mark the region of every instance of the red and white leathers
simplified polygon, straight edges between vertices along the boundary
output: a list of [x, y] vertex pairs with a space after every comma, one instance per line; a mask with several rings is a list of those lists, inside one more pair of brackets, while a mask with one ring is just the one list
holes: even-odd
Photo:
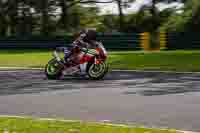
[[94, 42], [97, 42], [93, 40], [89, 40], [87, 37], [87, 33], [81, 33], [77, 39], [72, 43], [72, 47], [70, 48], [64, 48], [65, 60], [67, 60], [69, 56], [76, 56], [75, 59], [78, 60], [79, 60], [80, 66], [81, 75], [85, 75], [86, 72], [87, 62], [83, 62], [79, 59], [81, 59], [81, 54], [75, 55], [73, 54], [73, 50], [77, 48], [76, 47], [82, 48], [86, 48], [89, 49], [94, 48], [96, 47], [96, 43]]

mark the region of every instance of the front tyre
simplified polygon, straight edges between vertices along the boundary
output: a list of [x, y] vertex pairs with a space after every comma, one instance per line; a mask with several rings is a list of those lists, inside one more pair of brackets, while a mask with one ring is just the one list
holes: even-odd
[[62, 74], [62, 67], [56, 59], [54, 58], [55, 59], [51, 59], [45, 67], [45, 73], [48, 79], [59, 79], [59, 78]]
[[89, 78], [94, 80], [98, 80], [103, 79], [106, 74], [108, 71], [108, 67], [107, 63], [103, 62], [100, 64], [92, 64], [94, 63], [88, 64], [88, 72], [87, 70]]

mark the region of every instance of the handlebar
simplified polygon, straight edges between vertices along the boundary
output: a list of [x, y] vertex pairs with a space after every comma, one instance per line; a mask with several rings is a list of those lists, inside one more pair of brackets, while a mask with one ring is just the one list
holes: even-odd
[[[69, 44], [71, 45], [67, 45], [72, 48], [72, 49], [77, 47], [78, 48], [79, 48], [81, 52], [82, 50], [82, 52], [91, 54], [95, 55], [97, 55], [93, 53], [95, 52], [90, 52], [88, 48], [82, 47], [79, 45], [75, 45]], [[63, 50], [67, 47], [56, 47], [55, 51], [65, 51]], [[100, 45], [102, 45], [102, 43], [100, 42], [98, 42], [96, 43], [97, 47]]]

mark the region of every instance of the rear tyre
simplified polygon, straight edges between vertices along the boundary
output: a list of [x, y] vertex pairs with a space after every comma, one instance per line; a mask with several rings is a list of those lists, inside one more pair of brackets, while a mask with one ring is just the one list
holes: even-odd
[[45, 73], [48, 79], [59, 79], [62, 75], [62, 70], [63, 68], [61, 64], [54, 58], [55, 59], [51, 59], [45, 67]]
[[104, 62], [103, 62], [100, 64], [89, 63], [88, 66], [87, 72], [90, 79], [94, 80], [98, 80], [103, 79], [106, 74], [108, 71], [108, 64]]

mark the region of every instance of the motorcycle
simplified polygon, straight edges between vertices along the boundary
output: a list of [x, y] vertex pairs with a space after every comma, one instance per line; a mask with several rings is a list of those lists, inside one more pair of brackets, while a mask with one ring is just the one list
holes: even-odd
[[58, 79], [62, 76], [64, 75], [64, 76], [68, 75], [69, 76], [82, 76], [80, 66], [85, 63], [86, 64], [85, 71], [86, 72], [84, 76], [86, 77], [86, 76], [93, 80], [98, 80], [103, 79], [108, 71], [108, 65], [106, 61], [107, 59], [107, 52], [102, 43], [101, 42], [97, 42], [97, 47], [94, 49], [90, 49], [78, 47], [75, 48], [77, 53], [78, 53], [79, 59], [80, 59], [78, 63], [77, 62], [74, 58], [73, 60], [73, 56], [69, 57], [66, 62], [64, 58], [60, 57], [57, 51], [58, 50], [54, 50], [53, 55], [53, 59], [50, 60], [45, 67], [45, 73], [48, 79]]

